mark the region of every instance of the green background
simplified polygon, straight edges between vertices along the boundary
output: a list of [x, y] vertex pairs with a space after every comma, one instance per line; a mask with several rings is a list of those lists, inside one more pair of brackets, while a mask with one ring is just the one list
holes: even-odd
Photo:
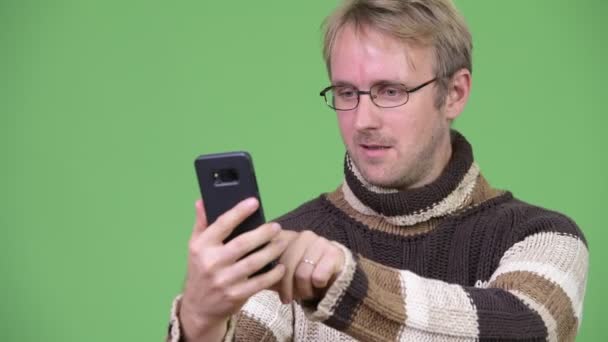
[[[249, 150], [254, 157], [267, 217], [275, 217], [312, 197], [335, 188], [341, 180], [343, 150], [333, 113], [325, 107], [317, 92], [328, 84], [321, 56], [320, 22], [337, 3], [333, 1], [163, 1], [155, 0], [67, 1], [1, 0], [0, 5], [0, 271], [0, 341], [152, 341], [164, 338], [172, 298], [180, 292], [185, 272], [187, 243], [194, 217], [193, 203], [198, 196], [192, 163], [198, 154], [239, 149]], [[590, 243], [591, 261], [583, 323], [578, 341], [608, 341], [605, 325], [606, 296], [601, 289], [608, 279], [602, 263], [608, 256], [606, 224], [601, 219], [608, 194], [606, 120], [607, 1], [533, 0], [498, 1], [456, 0], [474, 35], [474, 86], [469, 105], [455, 125], [470, 139], [483, 172], [495, 186], [512, 190], [521, 199], [563, 212], [576, 219]]]

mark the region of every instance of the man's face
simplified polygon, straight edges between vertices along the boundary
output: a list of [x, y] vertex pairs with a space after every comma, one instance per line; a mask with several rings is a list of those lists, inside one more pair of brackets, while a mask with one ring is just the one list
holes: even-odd
[[[369, 95], [361, 95], [358, 107], [348, 111], [336, 111], [342, 138], [350, 156], [366, 180], [376, 186], [396, 188], [408, 188], [421, 186], [431, 181], [440, 174], [451, 153], [449, 134], [450, 122], [441, 111], [435, 107], [436, 83], [431, 84], [411, 94], [406, 105], [394, 108], [378, 108], [370, 99]], [[422, 47], [404, 43], [391, 37], [373, 30], [356, 31], [352, 26], [347, 25], [339, 32], [332, 50], [330, 62], [332, 84], [349, 84], [361, 90], [368, 90], [375, 84], [382, 82], [400, 83], [412, 88], [434, 78], [433, 69], [433, 50], [429, 47]]]

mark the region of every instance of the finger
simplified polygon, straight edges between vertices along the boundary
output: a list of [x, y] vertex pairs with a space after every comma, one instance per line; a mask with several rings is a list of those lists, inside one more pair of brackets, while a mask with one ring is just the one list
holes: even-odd
[[[273, 240], [281, 240], [285, 242], [286, 243], [286, 247], [283, 253], [285, 253], [292, 241], [293, 241], [300, 235], [297, 232], [289, 230], [284, 230], [282, 229], [278, 237]], [[274, 291], [281, 296], [281, 292], [282, 286], [281, 281], [276, 283], [268, 289]], [[280, 262], [280, 259], [277, 261]]]
[[227, 243], [225, 247], [227, 254], [228, 262], [233, 263], [257, 248], [269, 242], [279, 234], [281, 230], [280, 224], [274, 222], [272, 223], [265, 224], [251, 231], [242, 234], [236, 237]]
[[235, 206], [221, 215], [217, 220], [209, 225], [209, 228], [204, 231], [207, 241], [219, 243], [223, 242], [237, 226], [258, 209], [259, 204], [256, 198], [249, 198], [240, 202]]
[[247, 299], [262, 290], [269, 288], [282, 279], [285, 272], [285, 266], [280, 264], [279, 264], [270, 271], [246, 280], [239, 284], [232, 287], [229, 291], [229, 296], [236, 300], [240, 300]]
[[341, 267], [341, 265], [337, 265], [343, 260], [340, 257], [342, 252], [336, 247], [330, 244], [331, 248], [326, 249], [321, 257], [314, 270], [312, 276], [312, 283], [315, 288], [321, 289], [325, 289], [329, 284], [331, 279], [337, 272]]
[[323, 238], [318, 238], [309, 245], [298, 265], [295, 274], [295, 290], [296, 292], [294, 296], [299, 299], [310, 299], [314, 298], [312, 278], [312, 274], [321, 258], [325, 249], [328, 248], [328, 242]]
[[193, 231], [193, 235], [200, 233], [207, 227], [207, 222], [206, 215], [204, 209], [204, 205], [202, 199], [200, 199], [195, 202], [195, 211], [196, 215], [195, 218], [195, 222]]
[[279, 261], [282, 264], [286, 267], [285, 275], [281, 281], [279, 293], [281, 299], [283, 303], [290, 303], [293, 299], [293, 284], [295, 271], [307, 248], [310, 240], [314, 239], [317, 235], [309, 231], [304, 231], [299, 233], [298, 237], [293, 240], [281, 257]]
[[283, 231], [282, 229], [279, 235], [279, 239], [283, 239], [290, 243], [298, 237], [299, 235], [297, 232], [285, 229]]
[[304, 248], [296, 242], [300, 239], [298, 238], [289, 246], [287, 251], [282, 255], [279, 262], [286, 266], [285, 274], [280, 284], [279, 296], [284, 304], [291, 302], [293, 298], [293, 287], [294, 275], [297, 264], [304, 252]]
[[233, 265], [227, 268], [224, 275], [226, 283], [236, 283], [237, 281], [246, 279], [258, 271], [271, 262], [278, 259], [281, 254], [283, 253], [287, 246], [287, 241], [283, 240], [274, 240], [262, 249], [240, 260]]

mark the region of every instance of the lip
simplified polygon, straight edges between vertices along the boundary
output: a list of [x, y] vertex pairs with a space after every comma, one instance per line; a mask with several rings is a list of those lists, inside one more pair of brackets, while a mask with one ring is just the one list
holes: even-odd
[[359, 144], [359, 149], [364, 156], [370, 158], [379, 158], [384, 156], [390, 151], [391, 147], [392, 146], [374, 145]]

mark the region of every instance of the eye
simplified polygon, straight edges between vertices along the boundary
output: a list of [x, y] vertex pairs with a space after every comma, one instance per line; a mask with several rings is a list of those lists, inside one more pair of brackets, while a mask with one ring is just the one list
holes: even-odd
[[405, 89], [403, 87], [396, 85], [381, 85], [378, 90], [378, 95], [384, 97], [401, 97], [405, 95], [406, 93]]
[[337, 96], [341, 98], [348, 99], [356, 97], [357, 93], [354, 88], [350, 87], [335, 87], [334, 91], [336, 95]]

